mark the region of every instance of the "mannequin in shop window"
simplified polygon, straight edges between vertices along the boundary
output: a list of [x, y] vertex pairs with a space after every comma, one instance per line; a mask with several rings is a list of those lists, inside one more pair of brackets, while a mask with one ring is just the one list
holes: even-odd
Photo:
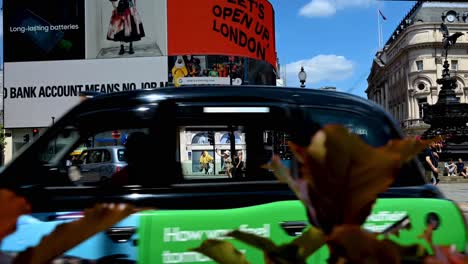
[[120, 42], [120, 48], [119, 55], [123, 55], [125, 52], [125, 47], [124, 43], [129, 43], [128, 54], [134, 54], [133, 42], [141, 40], [145, 35], [141, 18], [136, 8], [136, 0], [108, 0], [112, 2], [113, 9], [111, 19], [107, 36], [107, 39], [116, 42]]

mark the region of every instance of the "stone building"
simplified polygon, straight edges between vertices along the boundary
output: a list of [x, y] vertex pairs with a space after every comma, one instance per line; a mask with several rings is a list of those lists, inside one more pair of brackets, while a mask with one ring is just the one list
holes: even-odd
[[443, 36], [440, 27], [442, 21], [446, 24], [451, 34], [458, 31], [466, 34], [459, 38], [456, 45], [449, 51], [448, 60], [450, 64], [451, 75], [456, 77], [458, 86], [455, 91], [461, 103], [468, 103], [468, 2], [418, 1], [403, 19], [385, 44], [384, 48], [377, 52], [372, 64], [371, 71], [368, 78], [367, 98], [379, 104], [389, 112], [400, 124], [407, 135], [421, 135], [429, 126], [422, 121], [424, 104], [435, 104], [438, 99], [439, 86], [436, 81], [442, 74], [442, 64], [444, 59], [442, 43]]

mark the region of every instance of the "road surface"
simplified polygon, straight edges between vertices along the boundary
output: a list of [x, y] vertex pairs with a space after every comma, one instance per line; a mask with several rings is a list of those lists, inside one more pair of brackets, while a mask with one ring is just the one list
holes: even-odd
[[448, 184], [439, 184], [438, 186], [441, 191], [450, 199], [460, 203], [467, 203], [468, 205], [468, 183], [450, 183]]
[[466, 218], [468, 219], [468, 183], [449, 183], [447, 184], [439, 184], [438, 186], [439, 188], [447, 197], [448, 198], [457, 202], [464, 213]]

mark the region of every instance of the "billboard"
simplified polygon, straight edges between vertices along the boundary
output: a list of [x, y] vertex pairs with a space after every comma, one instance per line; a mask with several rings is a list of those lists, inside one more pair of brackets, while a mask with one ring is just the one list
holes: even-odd
[[166, 0], [108, 0], [104, 1], [88, 0], [4, 0], [4, 57], [5, 62], [60, 60], [102, 59], [126, 57], [146, 57], [167, 55], [167, 36]]
[[165, 83], [167, 79], [167, 57], [143, 57], [130, 61], [126, 58], [102, 60], [80, 60], [35, 62], [5, 63], [4, 105], [5, 113], [4, 117], [5, 127], [9, 128], [30, 127], [42, 127], [49, 126], [52, 122], [52, 117], [58, 118], [79, 102], [79, 92], [84, 91], [95, 91], [105, 93], [160, 87], [161, 82]]
[[268, 62], [276, 68], [275, 30], [274, 25], [274, 11], [272, 5], [266, 0], [227, 0], [223, 1], [203, 0], [179, 0], [175, 1], [168, 1], [168, 55], [177, 55], [193, 54], [204, 55], [223, 55], [242, 56]]
[[182, 56], [169, 56], [169, 73], [168, 84], [176, 86], [193, 85], [276, 85], [276, 72], [272, 65], [266, 62], [246, 57], [214, 55], [184, 55]]
[[4, 0], [4, 98], [5, 128], [32, 127], [45, 127], [51, 124], [52, 117], [58, 118], [79, 102], [79, 92], [84, 91], [97, 91], [106, 93], [119, 91], [159, 87], [168, 81], [167, 38], [167, 15], [166, 0], [38, 0]]
[[274, 85], [276, 61], [274, 17], [273, 6], [266, 0], [63, 0], [3, 0], [4, 14], [4, 124], [6, 128], [35, 127], [45, 127], [51, 125], [52, 117], [59, 118], [79, 101], [79, 93], [83, 91], [97, 91], [107, 93], [126, 90], [153, 88], [168, 84], [176, 86], [189, 85], [233, 85], [256, 84]]

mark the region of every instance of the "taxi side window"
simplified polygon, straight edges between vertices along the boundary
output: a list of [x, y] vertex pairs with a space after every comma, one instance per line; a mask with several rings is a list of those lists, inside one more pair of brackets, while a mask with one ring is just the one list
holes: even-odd
[[86, 164], [86, 162], [89, 152], [85, 150], [85, 151], [82, 152], [79, 158], [79, 161], [81, 161], [81, 163]]
[[110, 162], [111, 160], [111, 153], [107, 150], [102, 150], [103, 157], [102, 162]]
[[96, 151], [92, 151], [90, 156], [89, 156], [90, 158], [89, 163], [98, 163], [102, 162], [102, 150], [94, 150]]

